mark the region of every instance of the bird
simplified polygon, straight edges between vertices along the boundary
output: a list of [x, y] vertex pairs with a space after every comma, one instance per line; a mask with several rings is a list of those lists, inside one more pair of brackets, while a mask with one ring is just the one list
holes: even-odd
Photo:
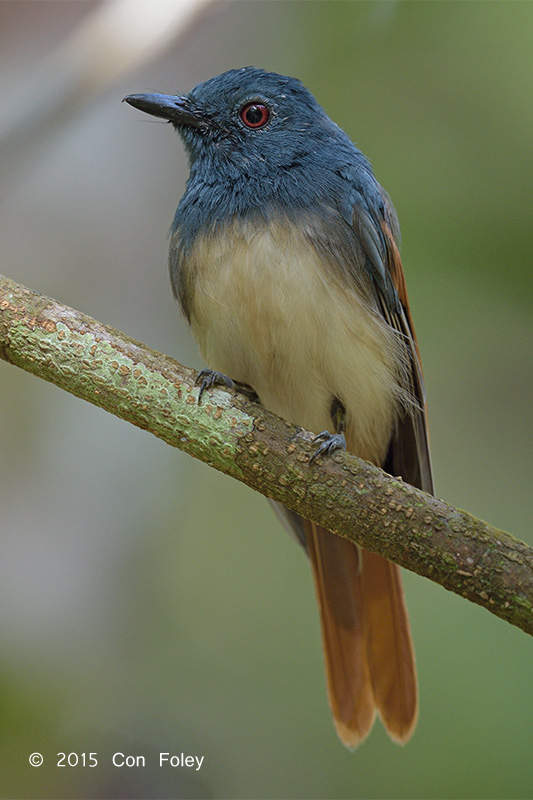
[[[189, 160], [189, 176], [171, 226], [169, 260], [172, 290], [197, 342], [206, 366], [199, 374], [199, 399], [216, 384], [249, 391], [266, 409], [315, 434], [314, 466], [337, 450], [347, 450], [428, 493], [433, 492], [424, 383], [399, 250], [400, 236], [397, 216], [389, 196], [377, 181], [368, 159], [330, 117], [300, 80], [251, 66], [229, 70], [199, 84], [186, 95], [138, 94], [123, 98], [129, 105], [172, 124], [183, 142]], [[274, 502], [276, 515], [304, 549], [311, 565], [319, 611], [328, 697], [335, 727], [343, 744], [352, 751], [367, 737], [378, 713], [391, 739], [403, 745], [412, 735], [418, 716], [417, 681], [414, 650], [398, 566]]]

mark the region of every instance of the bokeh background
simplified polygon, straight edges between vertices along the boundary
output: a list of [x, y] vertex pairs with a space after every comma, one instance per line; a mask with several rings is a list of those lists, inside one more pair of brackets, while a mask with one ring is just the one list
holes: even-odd
[[[526, 634], [424, 579], [404, 574], [419, 668], [421, 711], [416, 735], [404, 749], [390, 743], [379, 722], [364, 747], [352, 754], [344, 750], [335, 736], [327, 706], [317, 617], [308, 565], [258, 495], [139, 430], [0, 361], [0, 797], [152, 798], [524, 798], [533, 796], [533, 649]], [[120, 102], [125, 94], [145, 91], [182, 92], [225, 69], [251, 64], [298, 76], [369, 157], [398, 209], [403, 235], [402, 256], [426, 374], [437, 495], [532, 543], [531, 518], [533, 163], [533, 4], [508, 2], [242, 2], [216, 4], [187, 34], [109, 84], [46, 135], [38, 130], [22, 160], [10, 162], [0, 136], [0, 159], [9, 174], [0, 189], [1, 272], [22, 283], [67, 303], [192, 366], [201, 367], [200, 357], [171, 296], [166, 264], [168, 228], [186, 179], [186, 157], [170, 126], [155, 122]], [[0, 2], [0, 132], [54, 91], [53, 54], [98, 3], [97, 2]], [[201, 771], [155, 767], [159, 751], [205, 756]], [[98, 768], [57, 768], [57, 752], [98, 753]], [[112, 768], [111, 755], [118, 751], [147, 757], [145, 769]], [[36, 750], [46, 759], [38, 770], [27, 762]]]

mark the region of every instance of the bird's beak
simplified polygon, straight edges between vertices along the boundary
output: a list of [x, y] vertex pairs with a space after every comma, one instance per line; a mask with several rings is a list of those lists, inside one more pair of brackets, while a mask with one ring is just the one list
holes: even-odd
[[123, 100], [134, 107], [148, 114], [168, 120], [174, 124], [181, 124], [198, 128], [207, 126], [207, 120], [196, 110], [192, 107], [190, 102], [187, 97], [158, 94], [138, 94], [124, 97]]

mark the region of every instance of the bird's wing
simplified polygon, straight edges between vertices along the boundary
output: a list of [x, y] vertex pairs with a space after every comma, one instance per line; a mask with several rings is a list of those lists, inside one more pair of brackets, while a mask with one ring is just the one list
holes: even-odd
[[427, 492], [433, 493], [433, 483], [429, 447], [426, 401], [419, 351], [409, 306], [403, 269], [397, 243], [399, 232], [395, 211], [386, 193], [381, 189], [380, 203], [370, 206], [357, 203], [352, 209], [352, 225], [359, 237], [366, 255], [366, 267], [371, 277], [378, 307], [389, 325], [402, 336], [408, 358], [408, 387], [414, 402], [397, 421], [392, 436], [386, 461], [382, 466], [386, 471]]

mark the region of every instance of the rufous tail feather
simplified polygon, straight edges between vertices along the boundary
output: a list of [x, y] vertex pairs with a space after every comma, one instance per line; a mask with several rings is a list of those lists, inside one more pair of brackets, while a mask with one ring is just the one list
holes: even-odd
[[398, 567], [377, 555], [363, 550], [352, 543], [311, 522], [304, 521], [307, 543], [307, 551], [311, 561], [320, 615], [329, 701], [336, 729], [342, 742], [351, 750], [361, 744], [371, 730], [377, 709], [391, 738], [400, 743], [407, 741], [417, 722], [417, 688], [413, 649]]

